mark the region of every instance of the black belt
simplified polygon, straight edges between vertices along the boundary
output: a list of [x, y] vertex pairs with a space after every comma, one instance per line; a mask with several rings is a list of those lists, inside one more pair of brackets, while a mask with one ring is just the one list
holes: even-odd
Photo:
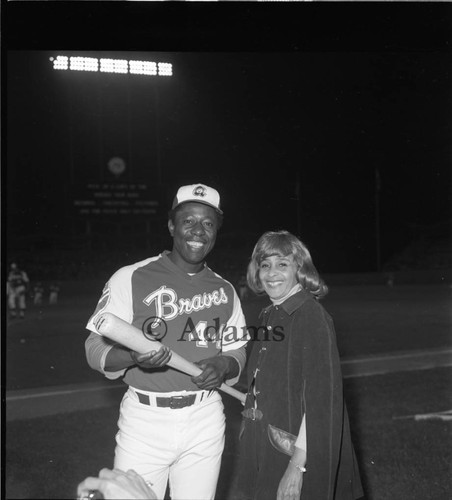
[[[186, 396], [180, 395], [181, 396], [161, 397], [156, 397], [155, 399], [157, 407], [169, 408], [174, 409], [178, 409], [193, 405], [196, 400], [197, 394], [191, 394]], [[151, 406], [150, 399], [148, 395], [136, 391], [138, 398], [139, 402], [146, 405]], [[210, 391], [207, 397], [210, 396], [213, 391]]]
[[173, 409], [178, 409], [193, 405], [196, 399], [196, 394], [190, 394], [192, 395], [183, 396], [161, 397], [156, 397], [157, 407], [165, 407]]

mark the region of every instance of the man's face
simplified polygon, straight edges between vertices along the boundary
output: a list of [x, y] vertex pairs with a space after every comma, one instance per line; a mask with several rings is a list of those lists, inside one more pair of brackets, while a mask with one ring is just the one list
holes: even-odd
[[182, 205], [176, 214], [173, 221], [168, 221], [168, 226], [170, 233], [173, 238], [173, 247], [170, 258], [173, 262], [186, 272], [198, 272], [202, 267], [206, 257], [214, 246], [218, 228], [218, 221], [216, 213], [214, 209], [206, 205], [194, 202], [189, 202]]

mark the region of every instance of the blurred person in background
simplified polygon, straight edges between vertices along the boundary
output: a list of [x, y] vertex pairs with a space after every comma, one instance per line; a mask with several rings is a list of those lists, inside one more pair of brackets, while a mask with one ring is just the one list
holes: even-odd
[[19, 311], [19, 318], [25, 318], [26, 302], [26, 294], [28, 290], [29, 283], [29, 279], [26, 272], [20, 269], [16, 263], [12, 263], [9, 272], [7, 282], [8, 305], [11, 318], [16, 318]]
[[58, 295], [60, 290], [60, 286], [56, 283], [52, 283], [49, 288], [49, 305], [56, 305], [58, 301]]
[[44, 292], [44, 288], [41, 282], [37, 282], [33, 289], [33, 303], [38, 306], [42, 305]]

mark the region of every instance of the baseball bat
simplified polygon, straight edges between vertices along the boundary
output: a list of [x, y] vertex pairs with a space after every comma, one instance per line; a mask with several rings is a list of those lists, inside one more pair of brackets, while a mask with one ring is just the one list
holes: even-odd
[[[107, 312], [101, 314], [95, 323], [96, 328], [101, 334], [118, 343], [128, 348], [141, 354], [149, 352], [153, 350], [159, 351], [163, 344], [159, 341], [150, 339], [144, 335], [142, 331], [113, 314]], [[194, 376], [199, 375], [202, 371], [198, 366], [172, 351], [172, 355], [168, 365], [173, 368], [189, 375]], [[246, 394], [245, 394], [223, 383], [219, 389], [237, 399], [245, 404]]]

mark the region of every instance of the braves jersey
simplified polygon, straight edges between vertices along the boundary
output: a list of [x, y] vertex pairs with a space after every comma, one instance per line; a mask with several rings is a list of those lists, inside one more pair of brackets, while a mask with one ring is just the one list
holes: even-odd
[[91, 334], [87, 341], [87, 352], [88, 362], [104, 373], [109, 378], [115, 378], [124, 375], [124, 381], [135, 388], [154, 392], [188, 391], [199, 390], [197, 386], [191, 382], [190, 377], [168, 366], [150, 370], [145, 370], [135, 365], [119, 372], [104, 372], [105, 356], [112, 347], [111, 342], [100, 336], [95, 326], [98, 315], [105, 312], [112, 313], [141, 330], [143, 335], [154, 340], [159, 340], [175, 352], [190, 361], [194, 362], [214, 356], [220, 353], [226, 354], [245, 346], [247, 339], [245, 320], [238, 297], [233, 286], [206, 266], [198, 273], [190, 275], [183, 271], [168, 258], [168, 252], [164, 252], [160, 255], [119, 269], [110, 279], [105, 286], [94, 313], [88, 322], [87, 329], [99, 335]]

